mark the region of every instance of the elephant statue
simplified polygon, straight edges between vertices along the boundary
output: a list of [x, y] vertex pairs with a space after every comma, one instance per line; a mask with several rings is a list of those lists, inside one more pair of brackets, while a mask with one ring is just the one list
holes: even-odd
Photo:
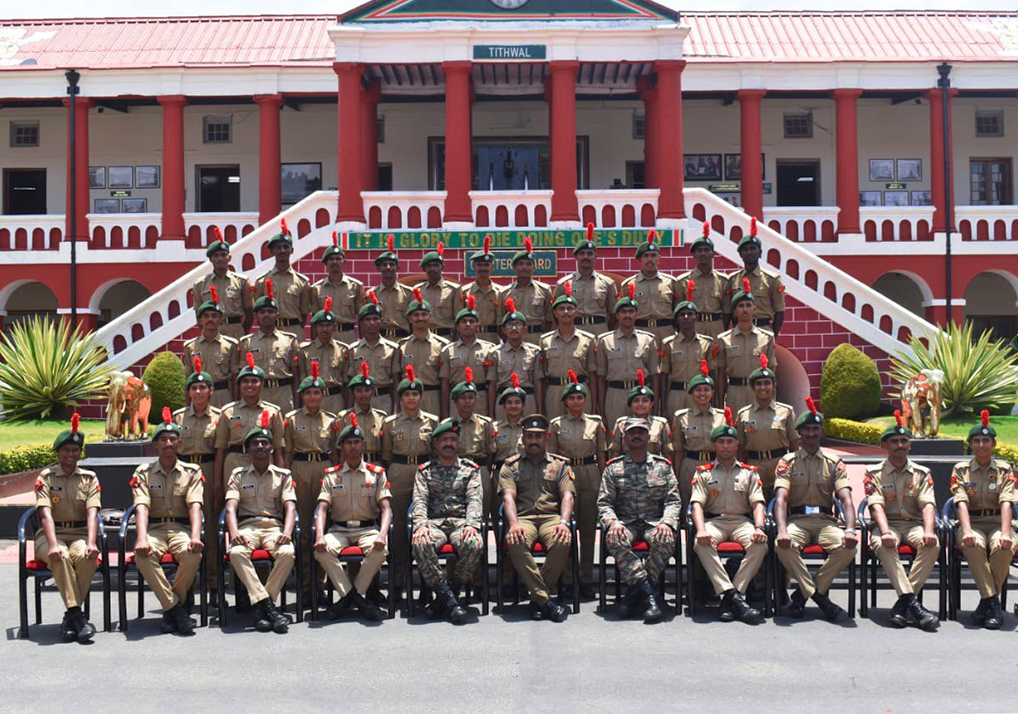
[[941, 388], [944, 378], [944, 371], [924, 368], [919, 374], [914, 375], [906, 382], [901, 391], [902, 414], [905, 426], [911, 430], [916, 437], [924, 436], [934, 437], [938, 434], [942, 407]]
[[107, 440], [120, 440], [130, 438], [144, 438], [148, 429], [148, 419], [152, 403], [151, 390], [145, 383], [130, 372], [112, 372], [108, 392], [108, 402], [106, 432]]

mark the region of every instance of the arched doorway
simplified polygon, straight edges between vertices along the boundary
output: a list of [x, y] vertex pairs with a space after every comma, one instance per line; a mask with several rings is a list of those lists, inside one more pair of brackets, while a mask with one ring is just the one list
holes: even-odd
[[802, 364], [793, 352], [780, 345], [776, 345], [777, 373], [777, 400], [791, 406], [796, 414], [805, 409], [804, 399], [811, 394], [810, 381], [809, 376]]
[[101, 327], [128, 311], [150, 297], [151, 293], [145, 286], [138, 282], [130, 279], [124, 279], [111, 282], [98, 288], [90, 301], [90, 308], [97, 311], [97, 326]]
[[9, 286], [0, 293], [0, 298], [4, 298], [0, 303], [6, 315], [3, 319], [3, 326], [6, 331], [18, 321], [34, 315], [43, 315], [56, 318], [59, 303], [51, 289], [43, 283], [38, 281], [20, 281]]
[[994, 338], [1011, 341], [1018, 333], [1018, 277], [1003, 271], [986, 271], [975, 276], [969, 283], [965, 292], [965, 319], [973, 324], [974, 333], [978, 335], [987, 330], [991, 332]]
[[913, 313], [921, 317], [926, 317], [926, 308], [923, 304], [929, 304], [932, 298], [932, 292], [924, 280], [917, 275], [903, 271], [892, 271], [881, 276], [872, 285], [873, 289]]

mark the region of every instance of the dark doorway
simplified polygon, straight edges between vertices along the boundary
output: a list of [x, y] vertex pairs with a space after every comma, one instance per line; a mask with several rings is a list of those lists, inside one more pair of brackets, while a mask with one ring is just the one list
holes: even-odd
[[239, 165], [219, 165], [217, 166], [196, 166], [197, 176], [197, 202], [196, 211], [201, 212], [240, 212], [240, 176]]
[[391, 163], [380, 163], [377, 168], [377, 191], [393, 191], [393, 171]]
[[779, 160], [777, 162], [777, 206], [820, 206], [820, 160]]
[[5, 169], [3, 173], [4, 186], [3, 203], [3, 213], [7, 215], [43, 215], [47, 214], [46, 205], [46, 169]]
[[1012, 201], [1012, 188], [1011, 184], [1012, 172], [1010, 158], [994, 158], [990, 159], [970, 159], [970, 205], [1010, 205]]

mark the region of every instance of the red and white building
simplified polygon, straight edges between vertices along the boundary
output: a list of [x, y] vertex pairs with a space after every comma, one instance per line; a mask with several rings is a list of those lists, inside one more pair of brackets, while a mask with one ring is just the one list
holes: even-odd
[[[297, 268], [314, 279], [323, 273], [318, 257], [334, 231], [398, 233], [404, 246], [429, 246], [446, 235], [532, 229], [539, 245], [562, 246], [588, 220], [623, 241], [629, 229], [675, 229], [698, 235], [703, 219], [712, 222], [722, 269], [737, 262], [736, 244], [753, 216], [762, 218], [766, 263], [783, 274], [790, 306], [779, 343], [786, 400], [817, 386], [823, 359], [836, 344], [851, 340], [882, 362], [907, 337], [948, 319], [971, 319], [1010, 338], [1018, 328], [1018, 209], [1013, 192], [1018, 130], [1018, 13], [922, 12], [803, 12], [677, 13], [647, 0], [377, 0], [344, 15], [0, 22], [0, 316], [7, 324], [30, 312], [75, 313], [110, 345], [120, 366], [138, 364], [194, 327], [187, 288], [206, 266], [204, 250], [216, 225], [234, 245], [235, 268], [256, 275], [270, 265], [263, 245], [284, 216], [295, 230]], [[601, 269], [620, 274], [636, 269], [629, 248], [603, 248]], [[350, 251], [350, 273], [375, 284], [371, 250]], [[666, 251], [663, 269], [678, 273], [690, 266], [685, 249]], [[403, 273], [417, 273], [421, 248], [404, 248]], [[68, 98], [68, 69], [80, 75], [73, 113]], [[462, 250], [453, 250], [447, 268], [454, 278], [463, 271]], [[558, 247], [557, 270], [572, 270], [571, 250]], [[78, 263], [74, 296], [70, 281], [72, 241]], [[949, 78], [946, 111], [939, 67]]]

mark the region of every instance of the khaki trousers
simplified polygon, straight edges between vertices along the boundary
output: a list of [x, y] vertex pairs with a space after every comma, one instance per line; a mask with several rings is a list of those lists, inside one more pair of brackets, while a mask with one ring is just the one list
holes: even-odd
[[[992, 597], [998, 594], [1008, 574], [1012, 558], [1016, 550], [1015, 533], [1011, 532], [1012, 545], [1009, 551], [1000, 549], [999, 542], [1001, 533], [999, 515], [986, 518], [973, 518], [971, 522], [973, 534], [976, 538], [976, 545], [969, 547], [961, 547], [975, 582], [982, 598]], [[961, 544], [962, 534], [959, 526], [956, 530], [957, 544]]]
[[227, 324], [224, 316], [224, 319], [220, 326], [219, 331], [220, 335], [230, 337], [239, 341], [242, 337], [246, 334], [241, 323]]
[[[422, 396], [419, 409], [433, 415], [437, 418], [440, 413], [441, 397], [441, 393], [440, 389], [427, 389], [427, 384], [425, 390]], [[387, 414], [390, 411], [386, 410]]]
[[[745, 516], [723, 515], [705, 522], [705, 528], [712, 540], [710, 545], [695, 544], [694, 549], [717, 595], [722, 595], [733, 588], [744, 594], [762, 564], [767, 552], [767, 543], [756, 543], [751, 540], [755, 530], [752, 520]], [[716, 549], [721, 542], [734, 542], [741, 543], [746, 552], [740, 563], [734, 579], [729, 578]]]
[[[555, 587], [569, 558], [570, 549], [569, 545], [555, 540], [553, 534], [555, 527], [562, 519], [557, 515], [524, 516], [517, 519], [524, 532], [525, 544], [509, 544], [508, 549], [513, 564], [530, 594], [531, 602], [536, 605], [543, 605], [550, 597], [550, 589]], [[543, 567], [539, 569], [531, 551], [536, 540], [545, 547], [546, 555]]]
[[889, 548], [882, 546], [880, 533], [874, 528], [870, 535], [870, 547], [875, 552], [898, 596], [920, 592], [937, 561], [941, 546], [939, 542], [934, 546], [927, 547], [922, 544], [923, 526], [913, 521], [895, 519], [888, 522], [889, 529], [898, 539], [900, 544], [907, 544], [915, 550], [915, 556], [907, 575], [896, 548]]
[[[292, 543], [279, 545], [277, 541], [282, 532], [279, 522], [270, 518], [250, 518], [237, 528], [239, 533], [247, 539], [249, 545], [232, 545], [229, 550], [229, 558], [236, 575], [249, 591], [251, 604], [257, 603], [267, 598], [274, 600], [285, 584], [295, 561], [295, 549]], [[258, 549], [264, 549], [274, 557], [274, 563], [264, 587], [251, 560], [252, 553]]]
[[[361, 595], [365, 594], [385, 561], [386, 549], [373, 549], [373, 544], [379, 533], [376, 527], [362, 528], [349, 528], [333, 526], [325, 536], [327, 547], [325, 552], [315, 552], [315, 559], [324, 570], [341, 597], [345, 597], [353, 588]], [[346, 571], [346, 565], [337, 558], [342, 550], [351, 546], [361, 547], [365, 557], [352, 584]]]
[[[156, 596], [163, 610], [167, 611], [185, 599], [192, 586], [201, 562], [202, 555], [188, 550], [190, 539], [189, 527], [176, 523], [161, 523], [150, 526], [147, 532], [152, 551], [145, 557], [136, 555], [136, 566], [146, 583]], [[167, 553], [173, 556], [178, 565], [172, 587], [160, 563], [161, 557]]]
[[[816, 592], [823, 594], [827, 593], [834, 579], [855, 557], [856, 547], [849, 549], [844, 546], [844, 530], [836, 525], [834, 518], [824, 514], [809, 514], [793, 517], [788, 524], [788, 532], [792, 540], [792, 546], [788, 548], [777, 547], [776, 552], [779, 560], [785, 568], [790, 578], [794, 578], [802, 595], [808, 600]], [[801, 552], [807, 545], [819, 545], [827, 554], [827, 558], [821, 567], [815, 579], [810, 575]]]
[[[392, 579], [395, 586], [400, 587], [404, 584], [407, 561], [408, 546], [407, 535], [407, 520], [406, 516], [412, 500], [414, 480], [418, 465], [393, 463], [388, 467], [387, 472], [390, 482], [392, 516], [394, 529], [392, 541], [389, 546], [393, 575]], [[426, 462], [426, 457], [421, 456], [421, 463]]]
[[339, 393], [324, 396], [320, 409], [335, 415], [346, 408], [345, 398], [341, 390]]
[[260, 399], [278, 407], [280, 412], [281, 417], [286, 414], [294, 408], [294, 400], [292, 387], [290, 385], [273, 387], [263, 386], [261, 393]]
[[726, 329], [721, 319], [705, 321], [699, 319], [697, 320], [695, 330], [697, 334], [708, 336], [714, 338], [718, 337]]
[[74, 528], [56, 530], [57, 543], [55, 547], [61, 551], [63, 557], [59, 561], [49, 558], [51, 547], [41, 529], [37, 532], [35, 540], [35, 557], [46, 563], [52, 573], [55, 584], [67, 609], [84, 606], [93, 576], [98, 566], [97, 560], [85, 559], [86, 547], [86, 528]]
[[211, 396], [210, 401], [210, 405], [220, 409], [226, 405], [234, 401], [228, 386], [224, 388], [215, 390]]
[[741, 408], [750, 404], [755, 400], [755, 394], [749, 386], [737, 386], [729, 384], [726, 389], [725, 398], [725, 404], [729, 406], [736, 416]]
[[614, 426], [618, 418], [628, 414], [628, 407], [627, 402], [628, 390], [618, 388], [606, 387], [605, 398], [604, 402], [605, 406], [605, 413], [602, 417], [606, 426]]
[[595, 543], [598, 527], [598, 516], [597, 499], [601, 482], [601, 474], [596, 463], [574, 467], [575, 505], [575, 512], [579, 550], [579, 574], [581, 582], [590, 583], [593, 579], [593, 566], [595, 551]]

